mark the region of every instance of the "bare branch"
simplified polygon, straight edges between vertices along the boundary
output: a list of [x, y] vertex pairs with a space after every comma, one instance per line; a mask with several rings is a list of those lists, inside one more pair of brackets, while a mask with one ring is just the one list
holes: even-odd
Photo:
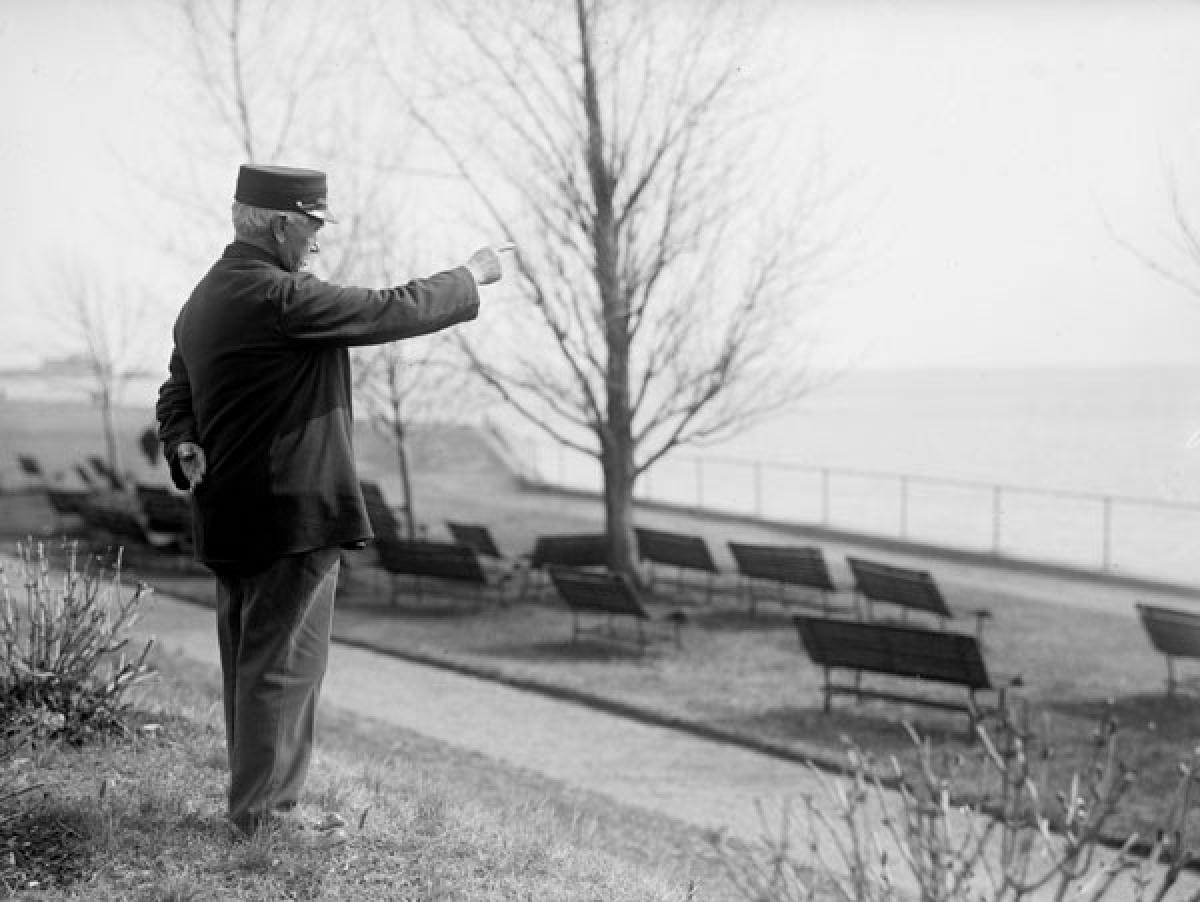
[[[712, 438], [792, 401], [811, 386], [801, 358], [806, 349], [792, 324], [814, 285], [811, 272], [831, 245], [815, 231], [816, 197], [762, 198], [773, 186], [755, 185], [754, 139], [764, 110], [731, 47], [712, 38], [737, 18], [736, 4], [715, 1], [670, 8], [617, 0], [490, 2], [443, 0], [465, 52], [450, 78], [438, 78], [439, 67], [421, 66], [446, 110], [411, 102], [412, 115], [471, 191], [485, 215], [522, 249], [517, 262], [519, 299], [504, 322], [512, 337], [495, 334], [468, 346], [469, 361], [506, 404], [557, 442], [602, 458], [612, 537], [627, 530], [635, 475], [681, 445]], [[775, 206], [785, 210], [791, 200], [802, 205], [790, 222], [772, 232]], [[596, 436], [598, 451], [579, 438], [581, 430]], [[389, 73], [390, 84], [402, 95], [401, 82]]]

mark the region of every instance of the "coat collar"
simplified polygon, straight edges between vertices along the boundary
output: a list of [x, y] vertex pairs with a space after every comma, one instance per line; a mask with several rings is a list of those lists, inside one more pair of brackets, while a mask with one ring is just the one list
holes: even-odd
[[226, 247], [223, 257], [227, 259], [250, 259], [273, 264], [277, 266], [282, 266], [279, 258], [271, 252], [252, 244], [240, 240], [236, 240]]

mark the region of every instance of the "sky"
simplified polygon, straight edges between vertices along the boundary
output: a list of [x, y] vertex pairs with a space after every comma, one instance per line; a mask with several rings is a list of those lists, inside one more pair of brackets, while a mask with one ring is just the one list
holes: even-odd
[[[1122, 247], [1117, 237], [1186, 270], [1175, 253], [1166, 178], [1173, 172], [1186, 204], [1200, 213], [1200, 3], [1135, 2], [797, 2], [761, 0], [776, 19], [749, 67], [786, 71], [770, 101], [781, 137], [776, 178], [784, 182], [815, 139], [825, 151], [832, 178], [846, 186], [837, 199], [843, 246], [819, 316], [822, 360], [864, 368], [1193, 365], [1200, 359], [1200, 300], [1160, 278]], [[178, 64], [161, 51], [177, 27], [165, 3], [148, 0], [0, 0], [0, 100], [6, 116], [0, 142], [0, 366], [31, 365], [71, 349], [47, 311], [47, 293], [62, 259], [81, 258], [99, 282], [162, 266], [159, 240], [174, 221], [148, 205], [139, 183], [171, 163], [158, 157], [165, 132], [185, 111], [169, 101]], [[155, 278], [160, 336], [197, 273], [177, 267]], [[238, 161], [230, 161], [229, 192]]]

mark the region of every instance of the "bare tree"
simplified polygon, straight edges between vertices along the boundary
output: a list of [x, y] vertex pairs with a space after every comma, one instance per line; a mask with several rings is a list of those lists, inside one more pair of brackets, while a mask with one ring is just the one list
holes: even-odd
[[[400, 504], [408, 536], [418, 535], [409, 443], [410, 427], [415, 423], [467, 418], [481, 406], [479, 386], [453, 342], [440, 333], [419, 339], [355, 349], [353, 353], [355, 399], [364, 407], [371, 426], [386, 437], [394, 449], [403, 496]], [[403, 247], [416, 251], [420, 241], [414, 237], [406, 242], [394, 239], [400, 228], [393, 223], [372, 224], [370, 214], [366, 217], [357, 271], [382, 284], [395, 284], [403, 279], [398, 273], [410, 270]]]
[[1182, 196], [1177, 177], [1169, 169], [1165, 177], [1167, 198], [1170, 210], [1172, 248], [1168, 256], [1153, 255], [1122, 235], [1106, 220], [1106, 225], [1113, 238], [1150, 270], [1200, 300], [1200, 224]]
[[403, 492], [401, 507], [408, 536], [418, 535], [408, 432], [414, 423], [444, 422], [466, 418], [479, 409], [481, 402], [478, 386], [460, 360], [453, 345], [443, 337], [431, 336], [423, 341], [386, 344], [362, 350], [356, 355], [355, 394], [365, 408], [370, 424], [388, 439], [394, 449]]
[[[346, 148], [364, 146], [362, 131], [372, 116], [360, 103], [372, 93], [355, 83], [361, 68], [344, 64], [356, 57], [349, 51], [362, 23], [352, 11], [330, 17], [326, 7], [301, 0], [175, 0], [182, 40], [181, 47], [168, 46], [184, 60], [181, 85], [175, 87], [191, 115], [170, 125], [186, 168], [152, 187], [173, 208], [183, 210], [204, 232], [228, 229], [228, 210], [211, 205], [207, 171], [219, 161], [221, 178], [229, 180], [229, 159], [270, 164], [304, 161], [328, 167]], [[355, 262], [346, 255], [353, 246], [363, 211], [348, 202], [342, 207], [345, 226], [329, 238], [322, 265], [334, 279], [352, 270]], [[356, 200], [377, 196], [356, 182]], [[194, 248], [172, 248], [187, 255]], [[358, 183], [362, 170], [353, 170]]]
[[[454, 66], [435, 71], [461, 73], [461, 83], [436, 85], [439, 106], [412, 103], [412, 114], [433, 138], [439, 153], [452, 162], [498, 232], [518, 246], [519, 293], [505, 328], [490, 329], [486, 339], [462, 341], [473, 367], [508, 405], [558, 443], [594, 457], [602, 468], [610, 563], [634, 576], [633, 493], [637, 477], [678, 447], [723, 437], [794, 401], [812, 385], [804, 336], [792, 327], [809, 296], [807, 281], [828, 243], [811, 222], [821, 205], [816, 167], [785, 161], [786, 178], [767, 186], [779, 202], [772, 206], [750, 170], [763, 164], [756, 137], [765, 113], [739, 66], [738, 45], [725, 45], [737, 8], [728, 3], [660, 4], [591, 0], [498, 3], [462, 1], [444, 4], [458, 41]], [[379, 54], [402, 100], [413, 78], [396, 72], [387, 53]]]
[[126, 477], [113, 409], [121, 403], [124, 390], [132, 379], [148, 375], [145, 366], [146, 348], [152, 321], [149, 299], [135, 289], [119, 288], [103, 282], [78, 259], [57, 264], [51, 286], [46, 293], [46, 308], [59, 327], [68, 347], [82, 358], [89, 375], [88, 393], [97, 406], [105, 442], [107, 463], [118, 482], [123, 483]]

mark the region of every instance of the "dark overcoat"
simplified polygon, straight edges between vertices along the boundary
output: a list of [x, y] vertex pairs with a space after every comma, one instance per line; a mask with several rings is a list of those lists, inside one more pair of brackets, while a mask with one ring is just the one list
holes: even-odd
[[372, 536], [358, 481], [353, 451], [350, 347], [382, 343], [429, 333], [476, 316], [480, 299], [474, 278], [465, 266], [385, 290], [336, 286], [307, 273], [288, 272], [271, 253], [243, 242], [233, 242], [196, 287], [176, 319], [169, 377], [160, 389], [156, 410], [160, 440], [176, 486], [188, 489], [176, 453], [181, 442], [195, 442], [206, 452], [207, 474], [194, 491], [194, 535], [197, 559], [214, 564], [256, 564], [284, 555], [363, 542]]

